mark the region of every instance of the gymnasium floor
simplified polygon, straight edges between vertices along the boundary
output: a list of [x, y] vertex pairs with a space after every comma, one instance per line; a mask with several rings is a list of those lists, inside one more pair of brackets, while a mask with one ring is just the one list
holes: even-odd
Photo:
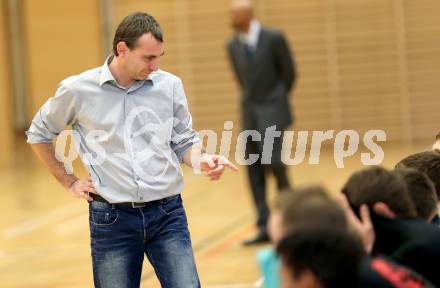
[[[59, 186], [55, 180], [31, 152], [28, 146], [20, 139], [16, 148], [16, 164], [7, 171], [0, 171], [0, 182], [2, 189], [0, 196], [0, 256], [0, 287], [24, 287], [28, 288], [45, 287], [93, 287], [89, 241], [87, 202], [73, 198]], [[241, 241], [253, 234], [253, 210], [249, 191], [247, 187], [245, 167], [241, 167], [238, 173], [227, 172], [220, 182], [211, 182], [201, 176], [194, 175], [190, 170], [184, 169], [186, 188], [183, 194], [184, 202], [188, 216], [197, 265], [203, 287], [214, 288], [225, 288], [254, 287], [259, 278], [258, 268], [255, 260], [255, 252], [263, 246], [249, 248], [241, 246]], [[333, 157], [333, 150], [330, 146], [322, 149], [319, 165], [310, 165], [305, 162], [297, 166], [290, 167], [289, 171], [295, 185], [314, 182], [321, 183], [334, 193], [340, 188], [351, 172], [362, 166], [360, 159], [360, 151], [345, 161], [345, 168], [337, 169]], [[408, 154], [430, 148], [431, 143], [429, 141], [406, 147], [394, 144], [387, 144], [383, 146], [385, 154], [383, 165], [389, 167]], [[142, 282], [142, 287], [160, 287], [150, 266], [145, 260]], [[270, 182], [270, 199], [275, 196], [274, 182]], [[78, 174], [84, 176], [84, 170], [77, 168]]]

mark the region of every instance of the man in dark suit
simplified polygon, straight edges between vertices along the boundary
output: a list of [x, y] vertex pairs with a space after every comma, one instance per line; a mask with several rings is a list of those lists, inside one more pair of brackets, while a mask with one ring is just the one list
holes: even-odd
[[[290, 186], [287, 176], [286, 166], [281, 162], [281, 154], [283, 131], [293, 123], [293, 118], [289, 105], [288, 97], [296, 78], [295, 66], [285, 37], [277, 30], [265, 28], [254, 18], [251, 1], [242, 0], [233, 2], [231, 13], [232, 25], [237, 34], [228, 42], [228, 50], [232, 66], [241, 89], [241, 101], [243, 130], [257, 130], [261, 135], [261, 142], [254, 139], [247, 139], [246, 148], [246, 160], [252, 153], [260, 156], [258, 161], [248, 166], [249, 180], [258, 216], [257, 222], [258, 232], [256, 236], [243, 243], [247, 245], [268, 241], [267, 229], [266, 229], [269, 211], [266, 199], [266, 170], [271, 170], [276, 178], [279, 191], [290, 191]], [[262, 161], [264, 143], [263, 138], [274, 136], [273, 147], [270, 161]], [[282, 133], [274, 133], [274, 128]], [[267, 133], [268, 127], [272, 133]]]

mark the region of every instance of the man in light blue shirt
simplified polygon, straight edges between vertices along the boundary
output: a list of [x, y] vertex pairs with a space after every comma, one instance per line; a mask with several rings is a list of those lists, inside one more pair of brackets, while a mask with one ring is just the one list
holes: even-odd
[[[182, 83], [178, 77], [158, 69], [159, 59], [164, 53], [162, 31], [156, 20], [146, 13], [134, 13], [127, 16], [118, 26], [113, 43], [113, 53], [102, 66], [68, 78], [62, 81], [54, 97], [49, 99], [36, 115], [27, 133], [28, 142], [61, 184], [75, 196], [89, 200], [91, 242], [95, 287], [139, 287], [144, 254], [149, 258], [163, 287], [200, 287], [193, 255], [186, 217], [180, 194], [183, 189], [183, 180], [179, 161], [202, 171], [212, 180], [218, 180], [226, 167], [237, 170], [235, 166], [222, 156], [203, 153], [198, 135], [192, 128], [192, 121]], [[71, 125], [73, 136], [81, 157], [90, 174], [88, 179], [79, 179], [65, 167], [56, 154], [52, 143], [54, 139], [65, 135], [63, 131], [67, 125]]]

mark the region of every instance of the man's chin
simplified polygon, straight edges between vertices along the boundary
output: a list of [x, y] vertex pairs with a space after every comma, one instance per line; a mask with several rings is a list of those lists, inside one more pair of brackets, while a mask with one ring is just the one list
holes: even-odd
[[135, 79], [141, 81], [147, 79], [145, 78], [149, 78], [147, 77], [152, 73], [147, 73], [149, 74], [142, 74], [138, 77]]

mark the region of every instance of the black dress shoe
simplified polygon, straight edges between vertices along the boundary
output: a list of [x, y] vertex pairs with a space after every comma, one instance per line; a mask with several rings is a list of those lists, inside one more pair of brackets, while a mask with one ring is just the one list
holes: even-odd
[[270, 240], [268, 235], [267, 232], [260, 231], [253, 237], [244, 241], [243, 244], [245, 246], [255, 245], [259, 244], [268, 243]]

